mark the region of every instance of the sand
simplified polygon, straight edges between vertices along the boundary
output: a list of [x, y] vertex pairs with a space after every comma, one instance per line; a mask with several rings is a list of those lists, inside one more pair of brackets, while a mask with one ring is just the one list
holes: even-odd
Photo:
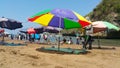
[[[102, 46], [102, 49], [97, 49], [95, 45], [94, 48], [91, 50], [87, 50], [90, 52], [86, 54], [81, 54], [77, 55], [73, 54], [60, 54], [45, 52], [41, 52], [36, 50], [36, 49], [45, 46], [43, 47], [48, 47], [52, 45], [38, 44], [30, 43], [26, 43], [29, 45], [25, 46], [0, 46], [0, 68], [120, 68], [120, 47], [106, 46]], [[80, 46], [76, 45], [68, 45], [65, 44], [60, 47], [67, 47], [80, 49], [82, 47], [79, 45]], [[14, 41], [11, 42], [19, 42], [14, 40]], [[20, 41], [18, 41], [21, 43], [24, 43]], [[12, 41], [7, 41], [10, 42]]]

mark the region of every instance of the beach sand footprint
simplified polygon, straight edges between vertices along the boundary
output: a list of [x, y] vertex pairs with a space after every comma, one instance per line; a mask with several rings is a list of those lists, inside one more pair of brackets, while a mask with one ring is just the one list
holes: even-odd
[[25, 56], [29, 57], [33, 59], [39, 59], [41, 58], [36, 55], [32, 55], [26, 54], [20, 54], [21, 56]]
[[64, 68], [61, 66], [55, 66], [55, 68]]
[[5, 49], [0, 49], [0, 52], [5, 52]]

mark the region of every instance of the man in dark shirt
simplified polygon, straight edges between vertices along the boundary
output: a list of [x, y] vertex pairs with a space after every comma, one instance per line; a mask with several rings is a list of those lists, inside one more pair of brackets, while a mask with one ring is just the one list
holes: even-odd
[[88, 49], [92, 49], [92, 45], [93, 39], [91, 35], [86, 35], [85, 40], [85, 49], [88, 43], [88, 46], [89, 44]]

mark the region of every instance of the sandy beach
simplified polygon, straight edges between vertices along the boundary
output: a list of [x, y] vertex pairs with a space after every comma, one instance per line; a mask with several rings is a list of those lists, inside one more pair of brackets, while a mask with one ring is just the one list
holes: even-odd
[[[28, 43], [27, 46], [2, 46], [1, 44], [0, 49], [0, 68], [119, 68], [120, 66], [120, 47], [110, 46], [102, 46], [102, 49], [97, 49], [96, 47], [98, 46], [92, 46], [95, 47], [91, 50], [89, 50], [89, 53], [85, 54], [81, 54], [77, 55], [73, 54], [60, 54], [45, 52], [41, 52], [36, 50], [36, 49], [45, 46], [43, 47], [48, 47], [51, 45], [39, 44], [35, 44], [31, 43], [33, 44]], [[65, 44], [60, 47], [66, 47], [79, 49], [82, 47], [79, 45], [80, 46], [76, 45], [68, 45]], [[15, 41], [6, 41], [9, 42], [18, 42], [23, 43], [23, 41], [17, 41], [13, 40]]]
[[[0, 0], [0, 9], [1, 7], [0, 14], [0, 68], [120, 68], [120, 0], [56, 0], [58, 1], [52, 0], [10, 0], [12, 1], [6, 0]], [[89, 46], [86, 47], [87, 43]], [[57, 45], [60, 44], [60, 46]], [[100, 47], [102, 48], [97, 48]]]

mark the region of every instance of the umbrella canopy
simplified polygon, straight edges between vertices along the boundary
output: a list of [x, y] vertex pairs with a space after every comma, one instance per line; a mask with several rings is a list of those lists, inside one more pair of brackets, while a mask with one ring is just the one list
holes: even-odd
[[24, 27], [22, 25], [22, 23], [12, 19], [2, 17], [1, 19], [0, 17], [0, 27], [3, 28], [4, 28], [12, 30], [19, 28], [20, 28]]
[[44, 27], [34, 28], [30, 28], [26, 30], [20, 30], [20, 32], [25, 33], [32, 34], [37, 33], [37, 34], [45, 32], [54, 33], [58, 33], [60, 31], [52, 27], [48, 26], [49, 27]]
[[35, 22], [44, 26], [50, 26], [57, 27], [65, 29], [77, 28], [81, 28], [86, 26], [90, 24], [90, 22], [88, 21], [83, 17], [77, 13], [73, 11], [65, 9], [54, 9], [50, 10], [45, 10], [36, 14], [28, 19], [28, 21]]
[[[100, 31], [105, 31], [107, 29], [113, 29], [118, 31], [120, 29], [118, 27], [108, 22], [104, 21], [95, 21], [97, 22], [93, 22], [92, 25], [93, 29], [93, 33], [102, 32]], [[99, 35], [98, 38], [98, 48], [101, 48], [100, 44]]]
[[29, 34], [35, 34], [36, 32], [33, 27], [32, 27], [28, 29], [27, 32]]
[[40, 31], [41, 29], [38, 31], [34, 28], [32, 26], [31, 28], [25, 29], [20, 30], [21, 34], [22, 33], [28, 34], [26, 33], [30, 34], [41, 33], [44, 31], [40, 32], [42, 31]]
[[49, 27], [46, 27], [34, 28], [37, 33], [49, 32], [50, 33], [59, 33], [59, 30], [58, 30], [53, 27], [47, 26]]
[[42, 27], [37, 27], [39, 28], [34, 28], [35, 32], [39, 34], [39, 33], [43, 33], [44, 32]]
[[97, 21], [92, 23], [93, 31], [94, 33], [102, 31], [105, 31], [107, 29], [111, 29], [118, 30], [120, 29], [116, 26], [108, 22], [104, 21]]
[[28, 29], [23, 29], [19, 31], [22, 33], [28, 33], [27, 30]]
[[51, 33], [59, 33], [59, 30], [56, 29], [52, 27], [48, 26], [49, 27], [45, 27], [43, 31]]
[[4, 31], [4, 29], [0, 29], [0, 33], [3, 33]]

